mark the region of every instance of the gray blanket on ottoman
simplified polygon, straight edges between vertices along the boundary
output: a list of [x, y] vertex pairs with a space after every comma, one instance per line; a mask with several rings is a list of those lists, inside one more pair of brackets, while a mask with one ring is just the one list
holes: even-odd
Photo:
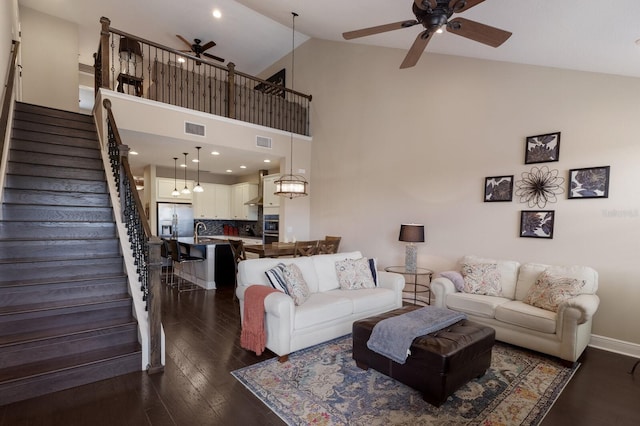
[[400, 364], [405, 364], [412, 342], [415, 338], [424, 335], [440, 330], [466, 318], [465, 314], [446, 309], [434, 307], [426, 307], [380, 321], [374, 327], [366, 346], [371, 350], [389, 358]]

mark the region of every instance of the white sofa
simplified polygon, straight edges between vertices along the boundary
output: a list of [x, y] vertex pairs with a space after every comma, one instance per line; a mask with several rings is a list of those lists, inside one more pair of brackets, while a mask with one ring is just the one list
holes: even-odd
[[[598, 286], [598, 274], [593, 268], [581, 266], [554, 266], [530, 263], [520, 264], [515, 261], [485, 259], [473, 256], [466, 256], [460, 261], [460, 265], [474, 263], [496, 263], [502, 289], [502, 296], [492, 296], [466, 293], [457, 290], [451, 280], [441, 276], [434, 279], [431, 284], [436, 306], [466, 313], [470, 320], [492, 327], [496, 332], [496, 339], [505, 342], [558, 357], [569, 363], [575, 363], [590, 341], [593, 316], [599, 306], [599, 299], [596, 293]], [[556, 312], [539, 308], [523, 302], [529, 290], [544, 270], [559, 276], [581, 280], [585, 283], [578, 295], [560, 304]]]
[[249, 285], [257, 285], [271, 286], [265, 272], [280, 263], [287, 265], [293, 263], [298, 266], [310, 290], [311, 295], [303, 304], [296, 306], [291, 296], [281, 292], [269, 294], [265, 300], [265, 325], [267, 336], [266, 347], [278, 355], [281, 361], [285, 361], [290, 353], [308, 347], [351, 333], [354, 321], [401, 307], [404, 279], [402, 275], [378, 271], [378, 287], [369, 289], [341, 290], [334, 263], [339, 260], [362, 258], [362, 253], [354, 252], [291, 258], [269, 258], [251, 259], [240, 262], [238, 266], [238, 287], [236, 291], [240, 304], [241, 321], [244, 321], [244, 294]]

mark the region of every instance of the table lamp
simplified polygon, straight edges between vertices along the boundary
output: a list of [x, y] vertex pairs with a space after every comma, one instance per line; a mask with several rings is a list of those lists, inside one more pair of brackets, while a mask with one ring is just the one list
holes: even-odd
[[405, 267], [408, 272], [415, 272], [417, 268], [417, 246], [413, 243], [424, 242], [425, 240], [424, 225], [420, 224], [402, 224], [400, 230], [399, 237], [399, 241], [407, 242], [405, 260]]

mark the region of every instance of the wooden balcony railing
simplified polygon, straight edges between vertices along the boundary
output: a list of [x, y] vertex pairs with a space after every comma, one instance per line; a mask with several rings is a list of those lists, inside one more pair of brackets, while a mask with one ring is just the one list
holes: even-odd
[[4, 150], [5, 139], [8, 140], [9, 136], [8, 131], [8, 122], [14, 94], [15, 79], [17, 63], [18, 51], [20, 42], [13, 39], [12, 43], [11, 56], [9, 61], [9, 65], [3, 100], [0, 113], [0, 158]]
[[311, 135], [309, 122], [311, 95], [307, 95], [235, 70], [234, 64], [230, 62], [225, 66], [217, 64], [204, 57], [199, 58], [110, 27], [110, 20], [103, 17], [100, 21], [102, 25], [100, 45], [95, 56], [95, 87], [109, 89], [165, 103], [304, 135]]

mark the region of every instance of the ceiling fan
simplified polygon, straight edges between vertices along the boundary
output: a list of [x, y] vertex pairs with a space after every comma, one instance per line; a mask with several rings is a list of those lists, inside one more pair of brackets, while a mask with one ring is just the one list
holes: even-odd
[[188, 41], [187, 39], [180, 35], [176, 35], [179, 39], [185, 43], [189, 48], [189, 50], [180, 50], [183, 52], [192, 52], [196, 58], [200, 58], [201, 55], [221, 62], [225, 62], [224, 59], [217, 56], [205, 53], [205, 51], [217, 45], [213, 40], [201, 46], [201, 40], [196, 38], [193, 44]]
[[449, 20], [453, 14], [463, 12], [486, 0], [414, 0], [412, 11], [417, 19], [403, 21], [356, 30], [343, 33], [343, 37], [347, 40], [414, 26], [421, 23], [426, 30], [418, 35], [399, 68], [408, 68], [415, 65], [436, 31], [440, 32], [444, 27], [449, 32], [494, 47], [498, 47], [510, 37], [513, 33], [460, 17]]

